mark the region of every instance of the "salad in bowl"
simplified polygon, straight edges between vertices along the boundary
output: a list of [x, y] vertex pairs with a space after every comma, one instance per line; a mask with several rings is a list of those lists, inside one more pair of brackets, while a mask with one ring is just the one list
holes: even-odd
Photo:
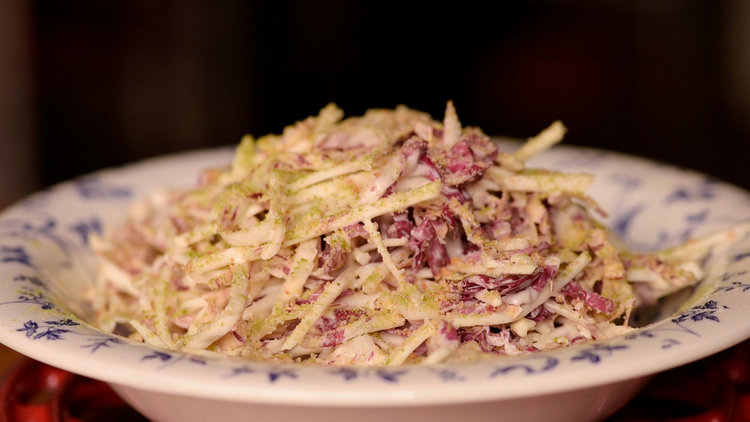
[[472, 409], [479, 419], [501, 413], [524, 420], [596, 420], [608, 415], [639, 390], [651, 374], [715, 353], [749, 337], [750, 285], [745, 277], [750, 266], [750, 194], [696, 173], [606, 151], [557, 146], [567, 129], [558, 121], [522, 144], [488, 137], [479, 128], [463, 128], [450, 102], [442, 122], [409, 108], [369, 111], [363, 116], [344, 119], [342, 111], [330, 104], [317, 115], [287, 127], [280, 136], [245, 137], [235, 150], [198, 151], [99, 172], [46, 190], [6, 210], [0, 221], [0, 342], [43, 362], [107, 382], [139, 410], [154, 420], [198, 420], [206, 416], [239, 417], [250, 412], [269, 420], [294, 411], [312, 420], [405, 418], [418, 414], [446, 421]]

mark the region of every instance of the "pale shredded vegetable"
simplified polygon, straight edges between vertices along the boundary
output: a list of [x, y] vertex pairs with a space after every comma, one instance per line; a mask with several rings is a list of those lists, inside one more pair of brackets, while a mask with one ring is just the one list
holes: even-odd
[[620, 243], [590, 215], [599, 207], [585, 194], [593, 176], [525, 168], [527, 160], [561, 141], [567, 129], [557, 121], [515, 151], [503, 151], [479, 129], [462, 127], [452, 103], [448, 104], [443, 123], [408, 108], [369, 111], [363, 116], [344, 120], [342, 111], [330, 104], [317, 115], [286, 128], [281, 136], [244, 137], [229, 168], [202, 171], [195, 190], [159, 193], [136, 204], [127, 223], [91, 243], [100, 257], [98, 283], [89, 296], [97, 326], [161, 348], [216, 352], [251, 359], [346, 365], [388, 365], [463, 361], [501, 355], [516, 355], [615, 336], [631, 330], [627, 321], [635, 308], [701, 279], [702, 269], [698, 263], [720, 236], [657, 254], [637, 254], [615, 247]]

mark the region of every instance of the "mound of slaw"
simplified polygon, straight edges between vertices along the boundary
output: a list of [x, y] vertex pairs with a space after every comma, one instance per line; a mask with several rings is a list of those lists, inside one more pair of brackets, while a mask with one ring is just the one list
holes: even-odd
[[528, 159], [561, 141], [567, 129], [558, 121], [514, 151], [503, 151], [478, 128], [463, 128], [450, 101], [443, 122], [434, 121], [428, 114], [405, 108], [369, 110], [364, 116], [343, 119], [343, 111], [329, 104], [316, 116], [286, 127], [281, 135], [243, 138], [228, 169], [204, 169], [192, 191], [160, 191], [133, 204], [126, 223], [91, 241], [99, 262], [96, 287], [86, 293], [96, 327], [159, 347], [237, 356], [249, 359], [339, 365], [390, 365], [463, 361], [548, 350], [580, 342], [610, 338], [633, 330], [628, 324], [635, 309], [699, 281], [703, 272], [700, 262], [713, 239], [651, 254], [629, 252], [594, 216], [605, 214], [585, 191], [594, 179], [586, 173], [565, 173], [525, 167]]

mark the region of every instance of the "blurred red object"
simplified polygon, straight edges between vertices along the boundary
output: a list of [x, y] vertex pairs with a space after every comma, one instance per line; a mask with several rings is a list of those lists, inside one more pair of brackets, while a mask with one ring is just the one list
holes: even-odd
[[104, 383], [70, 373], [26, 358], [8, 374], [0, 387], [0, 422], [89, 422], [146, 421], [144, 417], [131, 408]]
[[732, 348], [694, 363], [659, 374], [637, 397], [606, 422], [750, 422], [750, 339]]

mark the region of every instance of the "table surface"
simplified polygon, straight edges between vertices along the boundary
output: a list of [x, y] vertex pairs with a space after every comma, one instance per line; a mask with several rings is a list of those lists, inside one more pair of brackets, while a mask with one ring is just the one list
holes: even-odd
[[[638, 396], [605, 422], [653, 422], [660, 421], [683, 422], [750, 422], [750, 339], [727, 350], [693, 363], [658, 374]], [[107, 385], [101, 382], [70, 374], [33, 361], [0, 344], [0, 394], [7, 394], [8, 390], [29, 389], [27, 386], [2, 390], [3, 385], [15, 380], [21, 385], [28, 379], [41, 377], [25, 376], [29, 372], [41, 372], [44, 379], [52, 375], [75, 381], [66, 383], [83, 393], [77, 393], [80, 401], [97, 404], [89, 407], [96, 408], [95, 412], [87, 411], [86, 415], [73, 418], [53, 416], [51, 410], [54, 406], [36, 403], [29, 405], [16, 398], [0, 397], [0, 422], [33, 421], [39, 422], [56, 421], [69, 421], [82, 422], [108, 420], [138, 421], [145, 420], [117, 397]], [[13, 379], [12, 375], [24, 374]], [[2, 399], [12, 403], [3, 403]]]

